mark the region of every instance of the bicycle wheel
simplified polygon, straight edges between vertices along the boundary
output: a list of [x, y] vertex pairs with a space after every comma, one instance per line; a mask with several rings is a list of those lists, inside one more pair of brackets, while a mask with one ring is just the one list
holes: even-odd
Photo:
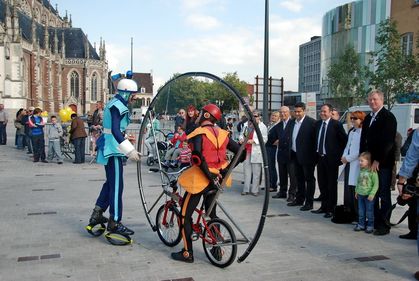
[[229, 266], [234, 260], [237, 254], [237, 250], [236, 237], [230, 225], [226, 221], [216, 218], [209, 221], [207, 226], [204, 230], [202, 241], [205, 254], [211, 263], [216, 266], [222, 268]]
[[156, 219], [157, 233], [161, 241], [166, 245], [170, 247], [176, 246], [182, 239], [181, 234], [180, 218], [178, 213], [173, 209], [177, 207], [173, 205], [173, 203], [171, 207], [167, 202], [159, 208], [156, 215]]

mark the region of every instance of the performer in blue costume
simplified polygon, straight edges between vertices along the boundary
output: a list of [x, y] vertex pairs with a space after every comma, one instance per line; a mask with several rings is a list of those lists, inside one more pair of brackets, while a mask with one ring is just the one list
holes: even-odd
[[[130, 79], [132, 76], [131, 72], [127, 72], [127, 77], [120, 80], [117, 86], [117, 93], [113, 99], [107, 104], [104, 110], [103, 125], [103, 134], [97, 141], [97, 163], [105, 165], [106, 179], [98, 198], [94, 209], [86, 229], [91, 233], [92, 227], [99, 224], [103, 225], [108, 222], [107, 226], [108, 234], [116, 234], [121, 235], [127, 238], [135, 232], [128, 228], [121, 223], [122, 215], [123, 171], [122, 161], [125, 156], [132, 160], [139, 161], [141, 156], [130, 141], [123, 133], [126, 129], [130, 121], [129, 116], [128, 104], [132, 102], [138, 89], [136, 82]], [[109, 208], [109, 220], [102, 214]]]

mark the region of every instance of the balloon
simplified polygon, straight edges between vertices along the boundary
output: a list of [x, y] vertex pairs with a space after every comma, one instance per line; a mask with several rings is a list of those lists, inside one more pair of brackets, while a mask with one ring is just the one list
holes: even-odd
[[59, 112], [59, 116], [60, 116], [62, 122], [67, 122], [71, 120], [71, 113], [65, 109], [61, 109]]
[[47, 111], [43, 111], [41, 114], [41, 117], [48, 117], [48, 112]]

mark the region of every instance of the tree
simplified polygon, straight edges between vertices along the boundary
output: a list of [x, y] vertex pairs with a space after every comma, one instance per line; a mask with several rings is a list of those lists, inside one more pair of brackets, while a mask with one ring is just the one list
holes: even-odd
[[365, 86], [366, 74], [366, 68], [361, 65], [359, 55], [352, 46], [348, 46], [342, 55], [335, 60], [330, 66], [327, 74], [332, 95], [338, 107], [345, 109], [355, 104], [357, 104], [365, 98], [366, 94]]
[[[185, 108], [190, 104], [194, 105], [198, 108], [200, 108], [207, 103], [218, 103], [222, 108], [224, 112], [238, 109], [238, 102], [234, 96], [228, 92], [226, 88], [219, 83], [211, 80], [192, 77], [184, 77], [169, 84], [163, 91], [159, 93], [159, 97], [155, 104], [154, 109], [158, 112], [169, 114], [174, 114], [181, 108]], [[227, 73], [222, 79], [233, 87], [243, 96], [247, 95], [246, 87], [247, 83], [239, 79], [237, 73]], [[174, 74], [173, 78], [179, 76], [179, 74]]]
[[398, 98], [409, 92], [413, 88], [417, 87], [419, 82], [419, 59], [411, 54], [405, 54], [401, 45], [401, 37], [397, 30], [397, 23], [389, 19], [380, 23], [376, 41], [379, 46], [378, 51], [373, 53], [371, 63], [375, 63], [375, 70], [370, 70], [369, 73], [370, 80], [371, 85], [380, 90], [384, 93], [385, 103], [390, 109]]

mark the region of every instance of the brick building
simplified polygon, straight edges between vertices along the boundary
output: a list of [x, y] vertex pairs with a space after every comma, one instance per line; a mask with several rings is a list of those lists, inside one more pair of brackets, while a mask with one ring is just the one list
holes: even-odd
[[7, 110], [16, 110], [22, 107], [34, 106], [50, 112], [58, 112], [62, 107], [69, 106], [79, 114], [83, 114], [92, 109], [97, 100], [107, 100], [108, 91], [108, 67], [106, 59], [105, 42], [101, 40], [98, 52], [90, 43], [86, 34], [79, 28], [73, 28], [71, 17], [65, 16], [61, 17], [56, 8], [52, 7], [49, 0], [0, 0], [0, 103], [4, 103]]

